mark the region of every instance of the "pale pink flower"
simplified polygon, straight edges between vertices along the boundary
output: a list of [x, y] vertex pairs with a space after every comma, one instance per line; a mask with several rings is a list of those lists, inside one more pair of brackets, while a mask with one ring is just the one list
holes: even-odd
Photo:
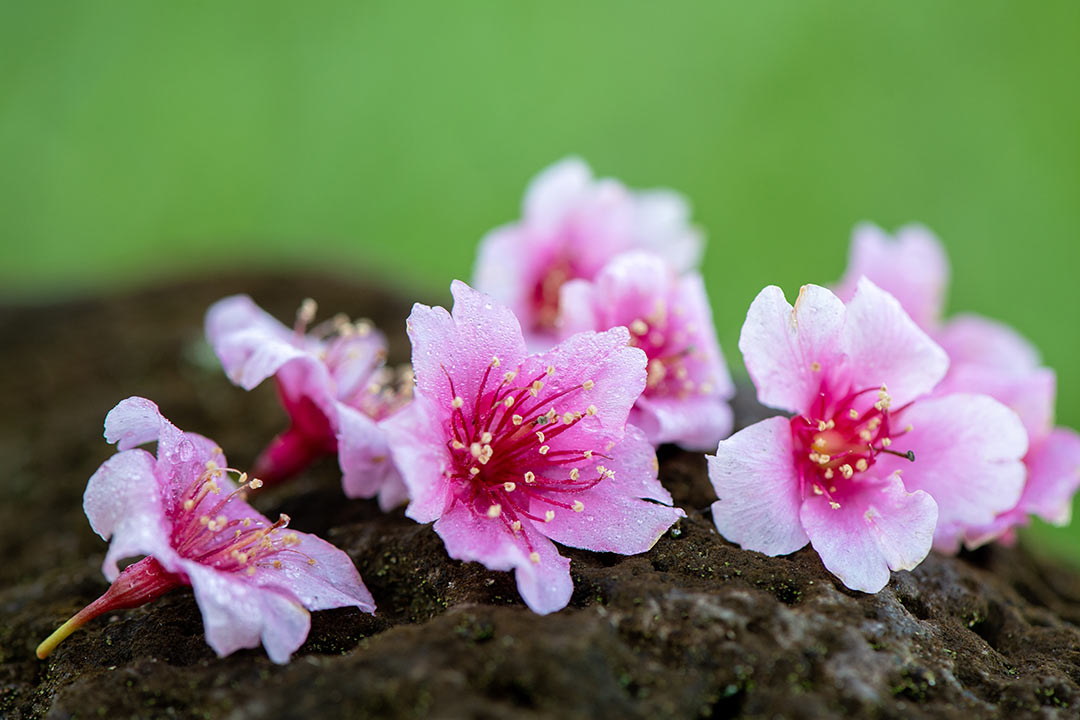
[[630, 330], [630, 346], [641, 348], [648, 358], [646, 387], [629, 415], [629, 422], [642, 429], [653, 444], [675, 443], [692, 450], [711, 449], [732, 430], [732, 412], [728, 402], [735, 390], [717, 340], [703, 280], [697, 271], [678, 276], [661, 257], [645, 251], [632, 251], [615, 257], [592, 281], [574, 280], [563, 285], [560, 303], [560, 328], [563, 338], [585, 330], [603, 330], [622, 325]]
[[1027, 480], [1018, 503], [988, 524], [953, 527], [953, 534], [971, 548], [996, 538], [1011, 542], [1015, 537], [1015, 527], [1028, 524], [1030, 514], [1056, 525], [1068, 524], [1071, 514], [1072, 498], [1080, 485], [1080, 435], [1071, 429], [1053, 426], [1057, 378], [1052, 370], [1042, 366], [1038, 351], [1013, 329], [988, 318], [963, 313], [942, 322], [949, 272], [948, 258], [939, 240], [927, 229], [913, 225], [899, 229], [893, 238], [874, 225], [860, 225], [853, 235], [848, 267], [837, 291], [841, 297], [849, 296], [862, 275], [894, 294], [909, 313], [946, 351], [950, 360], [949, 372], [934, 393], [939, 394], [966, 392], [990, 395], [1018, 413], [1028, 433]]
[[[309, 634], [310, 611], [350, 606], [374, 613], [374, 603], [347, 554], [315, 536], [289, 530], [286, 515], [272, 523], [245, 503], [246, 491], [262, 484], [227, 467], [222, 451], [204, 436], [180, 431], [161, 415], [154, 402], [134, 396], [118, 404], [106, 417], [105, 436], [121, 450], [93, 473], [84, 496], [84, 508], [93, 530], [110, 543], [102, 568], [112, 585], [104, 595], [68, 621], [38, 648], [38, 657], [45, 657], [72, 631], [105, 612], [142, 605], [177, 587], [191, 585], [203, 617], [207, 642], [219, 656], [262, 644], [273, 662], [284, 664]], [[147, 556], [120, 572], [117, 561], [136, 556]], [[156, 441], [157, 457], [135, 446]], [[239, 475], [239, 486], [229, 475]]]
[[231, 381], [249, 391], [269, 377], [274, 377], [281, 401], [291, 420], [290, 427], [274, 439], [255, 464], [254, 473], [270, 485], [292, 476], [322, 455], [337, 453], [343, 474], [343, 488], [348, 497], [377, 497], [383, 510], [403, 503], [406, 490], [392, 461], [384, 435], [376, 424], [408, 403], [412, 386], [411, 374], [398, 378], [385, 366], [386, 344], [384, 337], [364, 320], [354, 324], [341, 315], [308, 331], [315, 314], [315, 302], [308, 300], [301, 306], [294, 329], [288, 328], [257, 306], [249, 296], [237, 294], [212, 305], [206, 316], [206, 335]]
[[530, 184], [524, 198], [521, 220], [493, 230], [482, 240], [474, 273], [474, 285], [508, 307], [518, 316], [530, 347], [540, 350], [555, 344], [561, 284], [576, 278], [592, 279], [608, 261], [618, 254], [633, 249], [647, 249], [660, 255], [679, 273], [697, 266], [704, 245], [700, 232], [689, 223], [690, 208], [683, 196], [668, 190], [634, 191], [613, 179], [595, 179], [588, 165], [578, 158], [568, 158], [542, 171]]
[[455, 280], [453, 312], [416, 304], [408, 321], [417, 385], [414, 402], [383, 423], [411, 498], [405, 514], [419, 522], [432, 522], [452, 558], [480, 562], [492, 570], [515, 570], [518, 589], [528, 606], [540, 614], [564, 608], [573, 590], [568, 559], [560, 555], [552, 541], [583, 549], [631, 554], [645, 552], [682, 514], [657, 479], [656, 454], [640, 430], [626, 423], [627, 415], [645, 385], [645, 354], [629, 346], [626, 328], [574, 335], [546, 353], [529, 355], [514, 313], [489, 296]]
[[778, 287], [766, 287], [751, 304], [739, 344], [761, 403], [793, 413], [793, 417], [774, 417], [750, 426], [720, 443], [715, 457], [708, 457], [710, 478], [720, 500], [713, 505], [713, 518], [722, 535], [746, 548], [775, 556], [790, 553], [810, 542], [827, 568], [850, 588], [875, 593], [887, 583], [890, 570], [911, 569], [920, 563], [934, 543], [949, 545], [954, 539], [934, 531], [938, 524], [983, 524], [1014, 505], [1022, 489], [1024, 469], [1020, 459], [1027, 449], [1026, 434], [1016, 414], [988, 396], [963, 394], [927, 397], [947, 371], [947, 355], [906, 315], [895, 298], [863, 278], [847, 306], [828, 290], [814, 285], [804, 286], [793, 308]]

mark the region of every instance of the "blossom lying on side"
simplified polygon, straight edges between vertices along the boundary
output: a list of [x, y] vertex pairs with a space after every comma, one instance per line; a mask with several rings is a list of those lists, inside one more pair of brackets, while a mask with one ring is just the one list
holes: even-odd
[[412, 385], [411, 372], [395, 379], [393, 372], [383, 366], [386, 353], [385, 339], [365, 321], [353, 324], [341, 315], [308, 331], [316, 310], [314, 302], [307, 299], [300, 309], [295, 327], [290, 330], [257, 306], [249, 296], [239, 295], [221, 299], [210, 308], [206, 317], [206, 334], [231, 381], [249, 390], [273, 375], [281, 400], [291, 419], [290, 429], [278, 435], [255, 463], [255, 474], [271, 485], [292, 476], [323, 454], [337, 453], [343, 474], [343, 489], [349, 497], [376, 497], [385, 510], [405, 501], [405, 488], [377, 422], [393, 414], [410, 400]]
[[762, 403], [791, 412], [794, 418], [774, 417], [752, 425], [720, 443], [715, 457], [709, 457], [709, 475], [720, 501], [713, 504], [713, 518], [722, 535], [746, 548], [770, 555], [788, 554], [810, 542], [828, 569], [852, 589], [875, 593], [887, 583], [890, 570], [912, 569], [922, 561], [933, 543], [951, 543], [949, 536], [935, 531], [937, 524], [984, 523], [1015, 504], [1023, 486], [1026, 434], [1016, 414], [988, 396], [965, 394], [926, 397], [947, 372], [947, 355], [906, 315], [895, 298], [863, 278], [847, 306], [827, 289], [806, 285], [793, 308], [778, 287], [766, 287], [752, 303], [738, 344]]
[[[305, 639], [311, 623], [308, 611], [350, 606], [374, 613], [373, 601], [347, 554], [315, 536], [287, 530], [288, 518], [283, 515], [273, 524], [244, 501], [246, 491], [262, 484], [239, 472], [239, 488], [230, 478], [223, 452], [204, 436], [180, 431], [161, 415], [155, 403], [135, 396], [118, 404], [106, 417], [105, 436], [121, 450], [93, 473], [84, 496], [84, 508], [93, 529], [110, 544], [102, 569], [112, 585], [104, 595], [73, 617], [37, 648], [38, 658], [44, 658], [75, 629], [103, 613], [142, 605], [176, 587], [191, 585], [203, 617], [207, 641], [219, 656], [262, 644], [273, 662], [284, 664]], [[117, 560], [138, 555], [148, 556], [119, 572]], [[157, 457], [135, 446], [157, 441]]]
[[679, 277], [659, 256], [639, 250], [619, 255], [601, 270], [594, 281], [574, 280], [563, 285], [560, 303], [560, 328], [564, 338], [581, 331], [628, 326], [631, 346], [641, 348], [648, 357], [646, 387], [630, 414], [629, 422], [642, 429], [653, 444], [677, 443], [688, 449], [709, 450], [732, 430], [732, 412], [728, 402], [735, 390], [718, 344], [702, 277], [694, 271]]
[[531, 182], [525, 194], [521, 221], [492, 230], [481, 242], [474, 274], [475, 287], [510, 307], [520, 321], [529, 346], [540, 351], [554, 345], [562, 283], [575, 278], [592, 279], [613, 256], [632, 249], [645, 249], [659, 254], [679, 273], [697, 266], [704, 245], [700, 232], [689, 223], [689, 207], [682, 195], [666, 190], [632, 191], [614, 179], [594, 179], [591, 169], [580, 159], [570, 157], [544, 170]]
[[865, 276], [894, 294], [909, 313], [946, 351], [950, 359], [950, 370], [935, 392], [939, 394], [964, 392], [988, 394], [1018, 412], [1029, 437], [1029, 450], [1025, 458], [1027, 478], [1022, 495], [1016, 505], [987, 524], [957, 526], [952, 533], [971, 548], [999, 537], [1013, 541], [1016, 527], [1027, 524], [1030, 514], [1062, 526], [1070, 520], [1072, 498], [1080, 486], [1080, 435], [1071, 429], [1054, 426], [1056, 379], [1053, 371], [1041, 365], [1038, 352], [1028, 341], [1006, 325], [975, 315], [959, 315], [945, 322], [941, 320], [949, 274], [948, 260], [940, 241], [927, 229], [916, 226], [901, 228], [893, 238], [874, 225], [862, 225], [854, 232], [849, 264], [838, 290], [842, 298], [851, 295], [860, 276]]
[[383, 424], [411, 496], [405, 514], [419, 522], [433, 522], [451, 557], [480, 562], [492, 570], [515, 570], [518, 589], [528, 606], [539, 614], [564, 608], [573, 590], [568, 560], [559, 554], [551, 541], [590, 550], [634, 554], [646, 551], [682, 514], [657, 480], [656, 456], [642, 432], [625, 421], [645, 382], [645, 353], [629, 346], [626, 328], [575, 335], [544, 354], [528, 355], [519, 324], [509, 308], [455, 280], [453, 312], [416, 304], [408, 321], [417, 385], [414, 402]]

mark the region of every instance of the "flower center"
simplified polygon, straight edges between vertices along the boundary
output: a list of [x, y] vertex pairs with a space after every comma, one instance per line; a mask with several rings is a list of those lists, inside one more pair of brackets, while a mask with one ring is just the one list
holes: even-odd
[[[583, 512], [584, 504], [572, 496], [614, 476], [614, 471], [597, 464], [593, 470], [583, 468], [591, 459], [610, 457], [590, 448], [579, 447], [562, 436], [588, 416], [597, 415], [595, 404], [579, 409], [568, 409], [596, 384], [591, 380], [558, 390], [550, 389], [556, 382], [554, 366], [521, 383], [518, 379], [520, 369], [499, 374], [500, 360], [495, 356], [486, 368], [475, 398], [466, 399], [456, 393], [452, 379], [447, 371], [452, 397], [447, 446], [454, 464], [449, 472], [457, 485], [456, 499], [466, 502], [474, 512], [502, 522], [514, 535], [521, 532], [522, 521], [551, 522], [558, 511]], [[525, 536], [532, 560], [539, 563], [539, 556]]]
[[[258, 568], [281, 569], [281, 553], [291, 553], [302, 556], [311, 566], [317, 564], [314, 559], [295, 549], [301, 542], [296, 532], [286, 531], [290, 518], [283, 513], [275, 523], [268, 524], [260, 517], [228, 515], [226, 511], [231, 503], [243, 504], [248, 490], [255, 490], [263, 485], [257, 477], [248, 481], [247, 474], [230, 468], [222, 468], [212, 461], [207, 461], [204, 472], [191, 482], [179, 499], [178, 516], [173, 526], [172, 543], [179, 555], [225, 572], [243, 572], [253, 576]], [[237, 473], [240, 488], [222, 498], [218, 481], [228, 473]]]
[[[834, 404], [828, 403], [825, 392], [821, 393], [813, 416], [800, 415], [791, 419], [791, 426], [802, 491], [825, 496], [835, 510], [841, 507], [840, 500], [851, 483], [857, 482], [883, 452], [915, 461], [913, 451], [901, 452], [891, 447], [896, 439], [910, 431], [910, 425], [897, 433], [893, 426], [894, 417], [890, 410], [890, 399], [886, 386], [851, 392]], [[861, 397], [876, 390], [877, 399], [870, 408], [860, 411], [856, 407]]]
[[[706, 381], [699, 385], [694, 382], [688, 364], [691, 360], [705, 361], [702, 353], [690, 344], [695, 330], [693, 325], [670, 319], [666, 304], [659, 299], [650, 313], [644, 317], [633, 320], [628, 327], [630, 331], [630, 345], [644, 351], [648, 359], [645, 395], [673, 396], [683, 399], [696, 392], [708, 395], [714, 391], [713, 383]], [[679, 314], [680, 308], [676, 305], [675, 314]]]
[[550, 331], [556, 328], [559, 311], [560, 290], [563, 284], [577, 276], [574, 271], [571, 261], [564, 255], [559, 255], [537, 280], [534, 286], [532, 301], [538, 328]]

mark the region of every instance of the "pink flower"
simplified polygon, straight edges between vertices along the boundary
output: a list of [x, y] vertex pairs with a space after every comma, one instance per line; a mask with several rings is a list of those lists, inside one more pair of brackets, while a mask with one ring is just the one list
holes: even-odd
[[948, 362], [945, 352], [920, 330], [890, 295], [863, 278], [847, 306], [827, 289], [806, 285], [793, 308], [778, 287], [766, 287], [751, 304], [739, 343], [760, 402], [795, 414], [761, 421], [720, 442], [716, 456], [708, 458], [710, 478], [720, 500], [713, 505], [713, 518], [722, 535], [746, 548], [770, 555], [789, 554], [810, 542], [828, 569], [852, 589], [875, 593], [887, 583], [890, 570], [911, 569], [920, 563], [934, 542], [949, 544], [948, 534], [935, 533], [936, 524], [983, 524], [1014, 505], [1022, 489], [1024, 470], [1020, 460], [1027, 448], [1026, 435], [1016, 414], [988, 396], [965, 394], [926, 397], [945, 374]]
[[[287, 530], [287, 516], [272, 523], [244, 502], [246, 491], [262, 484], [239, 473], [239, 486], [231, 480], [223, 453], [206, 437], [180, 431], [161, 415], [154, 402], [134, 396], [118, 404], [106, 417], [105, 436], [120, 449], [91, 476], [84, 497], [84, 508], [93, 529], [110, 544], [102, 569], [112, 584], [105, 594], [66, 623], [38, 647], [37, 656], [43, 659], [71, 632], [100, 614], [141, 605], [176, 587], [191, 585], [201, 611], [209, 644], [219, 656], [262, 644], [273, 662], [284, 664], [305, 639], [311, 622], [308, 611], [351, 606], [373, 613], [373, 601], [347, 554], [315, 536]], [[119, 572], [117, 560], [139, 555], [148, 556]], [[157, 441], [157, 457], [135, 446]]]
[[1071, 513], [1071, 500], [1080, 485], [1080, 435], [1070, 429], [1054, 426], [1056, 378], [1052, 370], [1042, 367], [1038, 352], [1028, 341], [1006, 325], [975, 315], [957, 315], [945, 322], [941, 321], [949, 275], [949, 263], [941, 243], [929, 230], [915, 226], [901, 228], [893, 238], [874, 225], [862, 225], [854, 232], [848, 268], [837, 289], [842, 298], [851, 295], [859, 277], [864, 276], [893, 293], [921, 326], [946, 350], [950, 360], [950, 370], [935, 392], [941, 394], [964, 392], [990, 395], [1018, 413], [1027, 431], [1030, 447], [1025, 459], [1027, 478], [1022, 495], [1015, 506], [985, 525], [958, 525], [951, 532], [971, 548], [999, 537], [1012, 542], [1017, 526], [1026, 525], [1032, 513], [1053, 524], [1068, 524]]
[[574, 280], [563, 285], [560, 302], [560, 328], [563, 338], [584, 330], [603, 330], [621, 325], [630, 328], [630, 346], [641, 348], [648, 357], [646, 387], [630, 414], [629, 422], [642, 429], [653, 444], [676, 443], [694, 450], [711, 449], [732, 430], [732, 412], [728, 402], [735, 390], [718, 344], [703, 280], [695, 271], [679, 277], [659, 256], [643, 251], [634, 251], [617, 256], [599, 272], [594, 281]]
[[629, 346], [626, 328], [575, 335], [544, 354], [528, 355], [519, 324], [510, 309], [455, 280], [453, 313], [417, 304], [408, 320], [417, 384], [414, 402], [383, 424], [412, 499], [405, 513], [418, 522], [432, 522], [452, 558], [480, 562], [492, 570], [515, 570], [518, 589], [528, 606], [539, 614], [564, 608], [573, 590], [568, 560], [559, 554], [552, 542], [591, 550], [632, 554], [644, 552], [683, 514], [657, 480], [656, 456], [642, 432], [625, 421], [645, 382], [645, 353]]
[[689, 208], [683, 196], [666, 190], [632, 191], [614, 179], [594, 179], [590, 168], [580, 159], [570, 157], [542, 171], [526, 190], [521, 221], [492, 230], [481, 242], [474, 277], [475, 286], [511, 308], [520, 321], [530, 346], [544, 350], [555, 343], [561, 284], [575, 278], [591, 280], [612, 257], [630, 249], [647, 249], [661, 255], [678, 273], [697, 266], [704, 243], [699, 231], [689, 224]]
[[255, 473], [270, 485], [292, 476], [323, 454], [338, 453], [346, 496], [367, 498], [377, 496], [384, 511], [405, 501], [405, 488], [391, 460], [385, 438], [377, 423], [407, 404], [412, 385], [411, 375], [396, 379], [384, 365], [386, 340], [366, 322], [351, 323], [341, 315], [307, 332], [315, 313], [315, 302], [308, 300], [301, 307], [294, 330], [286, 327], [262, 310], [245, 294], [225, 298], [211, 307], [206, 316], [206, 334], [230, 379], [248, 391], [273, 375], [282, 403], [291, 418], [291, 427], [277, 437], [256, 462]]

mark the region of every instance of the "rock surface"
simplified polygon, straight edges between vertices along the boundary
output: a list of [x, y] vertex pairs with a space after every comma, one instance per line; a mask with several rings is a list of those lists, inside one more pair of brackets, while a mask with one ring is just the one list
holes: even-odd
[[[843, 589], [808, 549], [779, 559], [741, 551], [714, 531], [706, 509], [712, 498], [702, 457], [663, 448], [660, 475], [689, 515], [643, 556], [629, 557], [569, 551], [576, 588], [570, 608], [553, 616], [535, 617], [520, 603], [511, 576], [448, 559], [437, 535], [396, 513], [382, 516], [372, 502], [342, 500], [334, 461], [325, 461], [288, 486], [258, 493], [254, 503], [266, 512], [288, 512], [296, 529], [320, 533], [353, 557], [380, 607], [375, 618], [349, 609], [314, 614], [311, 637], [287, 667], [274, 666], [260, 649], [217, 659], [203, 639], [200, 615], [189, 590], [176, 591], [150, 605], [98, 619], [68, 639], [46, 662], [33, 658], [35, 644], [106, 588], [99, 568], [106, 545], [92, 533], [81, 510], [81, 493], [91, 472], [113, 452], [100, 435], [105, 412], [132, 393], [153, 398], [179, 427], [209, 435], [225, 448], [233, 465], [247, 468], [260, 448], [286, 422], [269, 385], [248, 394], [228, 384], [201, 339], [201, 316], [213, 299], [244, 290], [279, 317], [288, 319], [304, 296], [316, 296], [327, 315], [338, 310], [371, 318], [390, 334], [392, 360], [408, 359], [402, 324], [410, 305], [392, 294], [314, 276], [223, 278], [86, 302], [0, 311], [0, 656], [0, 718], [255, 718], [376, 717], [581, 718], [728, 717], [817, 718], [843, 714], [884, 718], [1077, 717], [1080, 712], [1080, 576], [1033, 560], [1023, 550], [992, 548], [961, 559], [932, 556], [914, 572], [897, 573], [884, 591], [873, 597]], [[745, 423], [761, 410], [745, 402], [739, 417]]]

